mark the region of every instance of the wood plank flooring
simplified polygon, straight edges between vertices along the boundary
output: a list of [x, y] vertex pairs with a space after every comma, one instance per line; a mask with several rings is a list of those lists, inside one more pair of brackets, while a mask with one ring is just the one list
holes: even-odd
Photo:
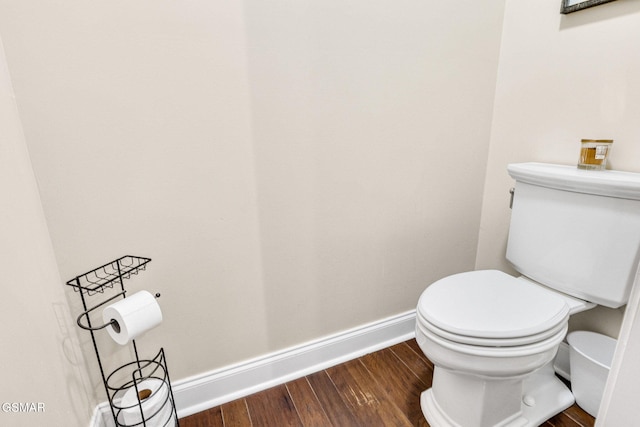
[[[421, 412], [419, 400], [420, 393], [429, 387], [432, 380], [433, 366], [420, 350], [415, 340], [410, 340], [345, 363], [272, 388], [181, 419], [180, 427], [283, 427], [287, 426], [310, 427], [337, 427], [410, 426], [429, 427]], [[592, 427], [595, 419], [575, 405], [544, 423], [543, 427]]]

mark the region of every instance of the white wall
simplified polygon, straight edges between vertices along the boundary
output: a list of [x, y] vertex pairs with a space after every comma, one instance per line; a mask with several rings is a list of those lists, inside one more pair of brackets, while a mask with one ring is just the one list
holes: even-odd
[[[143, 288], [161, 292], [165, 322], [142, 339], [143, 354], [164, 345], [175, 380], [412, 309], [427, 282], [474, 266], [502, 21], [502, 3], [402, 1], [236, 2], [137, 0], [38, 2], [0, 2], [0, 25], [20, 111], [61, 275], [65, 280], [126, 253], [154, 258], [147, 272], [126, 284], [132, 290]], [[90, 372], [95, 362], [84, 335]], [[93, 377], [94, 399], [105, 399]], [[69, 294], [69, 303], [75, 312], [77, 295]], [[100, 342], [114, 353], [115, 346]]]
[[[637, 121], [640, 116], [640, 51], [634, 41], [640, 39], [640, 1], [618, 1], [566, 15], [559, 15], [559, 0], [519, 0], [507, 1], [495, 99], [491, 141], [484, 194], [481, 226], [476, 268], [510, 268], [504, 258], [510, 212], [508, 189], [514, 185], [506, 171], [507, 163], [533, 161], [574, 165], [577, 161], [581, 138], [610, 138], [615, 140], [609, 164], [614, 169], [640, 172], [640, 128]], [[616, 337], [624, 311], [599, 308], [572, 318], [572, 328], [585, 328]]]
[[469, 1], [458, 3], [405, 0], [399, 3], [385, 0], [273, 2], [245, 1], [253, 139], [255, 159], [267, 329], [272, 349], [412, 309], [425, 285], [448, 274], [473, 268], [486, 155], [502, 14], [499, 1], [488, 6]]
[[[71, 323], [54, 256], [13, 93], [2, 44], [0, 39], [0, 196], [2, 200], [0, 211], [0, 263], [2, 295], [0, 299], [0, 310], [2, 322], [2, 350], [0, 354], [0, 403], [0, 426], [69, 425], [84, 424], [91, 414], [92, 404], [87, 392], [84, 362], [79, 351], [75, 328]], [[14, 403], [33, 404], [36, 412], [13, 412], [4, 405]]]
[[[61, 3], [29, 1], [0, 5], [0, 31], [3, 35], [23, 123], [62, 279], [66, 280], [127, 253], [153, 258], [148, 271], [125, 284], [131, 292], [144, 288], [163, 294], [160, 301], [167, 321], [140, 341], [143, 357], [150, 357], [162, 344], [169, 355], [174, 380], [267, 351], [252, 151], [245, 43], [241, 3], [152, 1], [89, 3], [71, 0]], [[106, 400], [88, 334], [81, 334], [97, 400]], [[109, 352], [127, 352], [101, 340], [108, 372], [128, 355], [109, 356]], [[67, 294], [72, 313], [80, 312], [78, 295]]]

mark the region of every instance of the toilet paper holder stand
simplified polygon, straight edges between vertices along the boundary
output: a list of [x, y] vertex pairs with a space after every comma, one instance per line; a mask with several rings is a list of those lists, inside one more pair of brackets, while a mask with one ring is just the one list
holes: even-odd
[[[80, 328], [91, 331], [95, 331], [103, 329], [111, 325], [117, 332], [121, 331], [120, 330], [120, 326], [117, 320], [113, 319], [109, 322], [102, 324], [98, 326], [92, 326], [90, 322], [89, 314], [95, 310], [121, 297], [125, 297], [127, 291], [125, 290], [118, 293], [96, 305], [93, 306], [79, 315], [77, 319], [77, 324]], [[156, 293], [154, 298], [160, 298], [162, 294]], [[86, 324], [81, 321], [85, 319]]]
[[[92, 323], [90, 314], [99, 308], [119, 298], [126, 298], [126, 292], [123, 281], [144, 270], [151, 259], [137, 256], [126, 255], [75, 277], [65, 283], [79, 293], [84, 311], [76, 318], [79, 327], [90, 332], [94, 349], [115, 425], [121, 427], [134, 426], [180, 426], [163, 348], [151, 359], [140, 359], [135, 339], [130, 341], [136, 359], [117, 368], [108, 375], [106, 374], [96, 338], [94, 333], [109, 326], [119, 328], [117, 321]], [[108, 290], [113, 288], [116, 293], [89, 307], [87, 299], [96, 295], [104, 295]], [[153, 380], [161, 385], [154, 391], [139, 388]], [[135, 393], [134, 404], [127, 405], [123, 403], [131, 393]], [[126, 378], [129, 373], [128, 381], [118, 378]], [[160, 298], [160, 294], [156, 292], [155, 297]], [[159, 402], [157, 396], [161, 396]], [[153, 403], [153, 397], [157, 398]]]

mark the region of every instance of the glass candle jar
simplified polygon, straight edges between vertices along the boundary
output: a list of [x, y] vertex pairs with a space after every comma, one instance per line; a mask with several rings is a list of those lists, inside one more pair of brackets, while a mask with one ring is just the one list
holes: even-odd
[[580, 158], [577, 166], [581, 169], [594, 170], [605, 170], [608, 157], [613, 141], [614, 140], [603, 140], [581, 139], [581, 145]]

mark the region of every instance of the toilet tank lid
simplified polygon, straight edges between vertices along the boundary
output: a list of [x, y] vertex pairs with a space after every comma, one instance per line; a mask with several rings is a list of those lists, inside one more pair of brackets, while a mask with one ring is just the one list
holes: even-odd
[[574, 192], [636, 200], [640, 200], [640, 173], [608, 170], [599, 171], [579, 169], [575, 166], [548, 164], [531, 162], [523, 163], [509, 164], [507, 169], [510, 176], [517, 181], [539, 186]]

